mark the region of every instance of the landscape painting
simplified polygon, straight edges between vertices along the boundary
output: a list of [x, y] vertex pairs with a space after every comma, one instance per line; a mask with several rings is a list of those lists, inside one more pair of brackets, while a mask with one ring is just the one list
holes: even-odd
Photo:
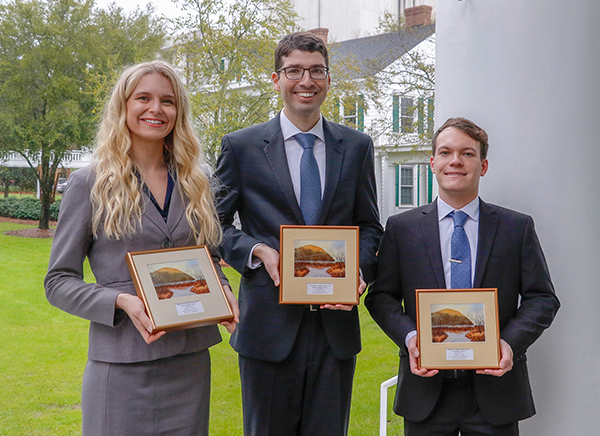
[[294, 276], [312, 278], [312, 277], [327, 278], [345, 278], [346, 274], [346, 240], [294, 240]]
[[485, 342], [485, 327], [484, 304], [479, 303], [475, 304], [433, 304], [430, 306], [431, 312], [432, 342], [436, 343], [447, 343], [452, 342], [456, 343]]
[[148, 271], [159, 299], [160, 300], [183, 297], [198, 294], [204, 294], [209, 293], [208, 285], [199, 263], [198, 259], [190, 259], [181, 261], [167, 262], [147, 265]]

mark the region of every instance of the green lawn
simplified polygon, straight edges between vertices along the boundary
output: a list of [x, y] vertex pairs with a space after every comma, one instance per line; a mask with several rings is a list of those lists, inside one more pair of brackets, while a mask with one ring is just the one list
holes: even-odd
[[[12, 197], [17, 198], [36, 198], [36, 193], [34, 192], [11, 192], [13, 191], [9, 192], [9, 197], [12, 198]], [[55, 194], [55, 200], [61, 200], [63, 195], [57, 192]], [[3, 193], [0, 193], [0, 198], [5, 198]]]
[[[65, 313], [49, 305], [44, 297], [43, 280], [46, 272], [51, 244], [51, 240], [22, 238], [4, 235], [3, 232], [28, 227], [24, 225], [0, 223], [0, 332], [0, 436], [23, 436], [38, 435], [59, 436], [80, 434], [80, 394], [81, 380], [86, 359], [88, 322]], [[379, 384], [397, 373], [397, 347], [376, 326], [363, 306], [360, 306], [364, 349], [358, 357], [354, 389], [350, 428], [350, 436], [373, 436], [379, 434]], [[242, 419], [240, 385], [236, 354], [228, 344], [228, 333], [220, 326], [224, 339], [222, 343], [212, 348], [211, 435], [222, 436], [242, 435]], [[394, 389], [389, 389], [388, 435], [402, 435], [402, 420], [391, 412]], [[227, 273], [235, 290], [239, 282], [239, 275], [228, 267]], [[93, 280], [88, 268], [86, 278]]]

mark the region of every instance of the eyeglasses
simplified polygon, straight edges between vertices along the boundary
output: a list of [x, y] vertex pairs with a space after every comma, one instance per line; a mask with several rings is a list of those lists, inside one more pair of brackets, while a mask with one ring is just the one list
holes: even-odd
[[329, 70], [329, 68], [325, 67], [313, 67], [309, 68], [293, 67], [285, 67], [278, 70], [277, 69], [277, 73], [284, 72], [285, 76], [288, 80], [302, 80], [305, 71], [308, 71], [311, 79], [316, 80], [323, 80], [327, 78]]

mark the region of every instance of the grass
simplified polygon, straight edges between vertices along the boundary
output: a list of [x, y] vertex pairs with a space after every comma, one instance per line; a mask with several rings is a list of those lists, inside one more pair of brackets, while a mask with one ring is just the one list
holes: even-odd
[[[9, 192], [9, 197], [22, 198], [36, 198], [36, 194], [35, 193], [27, 192]], [[3, 194], [2, 193], [2, 198], [5, 198]]]
[[[21, 229], [29, 226], [17, 224], [0, 223], [0, 300], [4, 302], [0, 307], [0, 430], [1, 436], [61, 436], [81, 434], [80, 388], [86, 358], [88, 322], [52, 307], [46, 302], [43, 286], [52, 240], [22, 238], [4, 235], [5, 231]], [[396, 374], [398, 355], [396, 347], [371, 319], [362, 305], [360, 311], [363, 340], [363, 350], [358, 357], [354, 386], [349, 435], [354, 436], [371, 436], [379, 434], [379, 384]], [[224, 341], [211, 349], [212, 367], [211, 415], [210, 434], [216, 436], [231, 436], [242, 435], [241, 391], [236, 354], [228, 344], [229, 334], [220, 326]], [[402, 435], [402, 420], [391, 412], [392, 388], [389, 394], [388, 417], [388, 435]], [[235, 290], [239, 285], [239, 275], [228, 267], [226, 271]], [[94, 280], [88, 267], [86, 267], [86, 280]]]
[[[12, 197], [17, 198], [36, 198], [37, 196], [35, 192], [16, 192], [10, 191], [9, 193], [9, 197], [12, 198]], [[55, 200], [61, 200], [63, 195], [57, 192], [55, 194]], [[0, 198], [5, 198], [3, 192], [0, 192]]]

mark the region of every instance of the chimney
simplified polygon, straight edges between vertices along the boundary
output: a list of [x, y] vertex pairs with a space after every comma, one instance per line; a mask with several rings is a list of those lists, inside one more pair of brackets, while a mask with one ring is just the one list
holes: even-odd
[[431, 24], [431, 19], [432, 7], [427, 5], [421, 5], [416, 7], [406, 8], [404, 12], [405, 14], [405, 24], [407, 28], [422, 26], [426, 25]]
[[315, 28], [307, 31], [314, 34], [323, 40], [325, 44], [328, 44], [328, 35], [329, 29], [327, 28]]

